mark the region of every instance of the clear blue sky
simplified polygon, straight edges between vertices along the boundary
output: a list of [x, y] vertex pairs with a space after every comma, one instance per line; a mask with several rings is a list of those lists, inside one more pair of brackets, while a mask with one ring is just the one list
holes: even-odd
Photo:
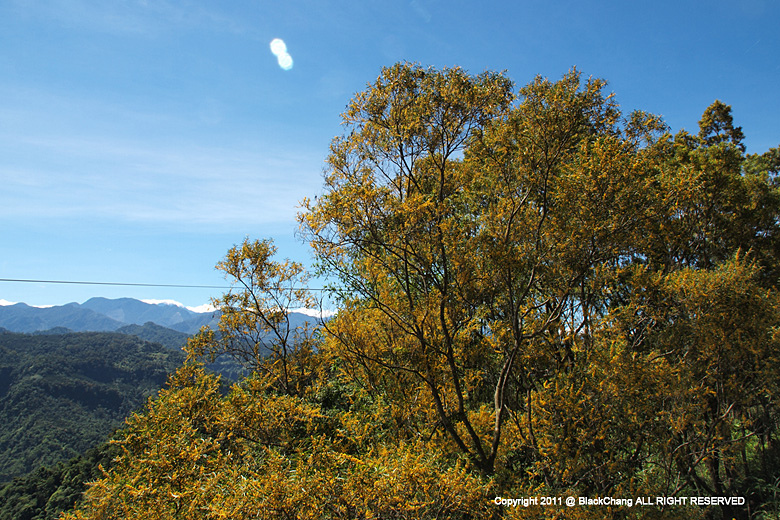
[[[717, 98], [732, 106], [736, 123], [743, 127], [749, 153], [760, 153], [780, 144], [780, 3], [773, 0], [624, 2], [620, 1], [523, 1], [365, 0], [313, 1], [0, 0], [0, 278], [206, 285], [225, 284], [214, 266], [231, 246], [246, 237], [273, 237], [282, 255], [309, 262], [308, 248], [294, 237], [299, 200], [321, 192], [323, 163], [331, 138], [340, 133], [340, 114], [353, 94], [375, 79], [381, 68], [402, 59], [440, 67], [460, 65], [469, 71], [504, 70], [520, 86], [539, 74], [556, 80], [574, 65], [586, 75], [605, 78], [624, 110], [641, 109], [662, 115], [674, 130], [695, 130], [702, 111]], [[37, 305], [82, 302], [92, 296], [174, 299], [192, 307], [205, 303], [220, 290], [0, 283], [0, 299]], [[294, 66], [283, 71], [268, 45], [275, 38], [284, 39]]]

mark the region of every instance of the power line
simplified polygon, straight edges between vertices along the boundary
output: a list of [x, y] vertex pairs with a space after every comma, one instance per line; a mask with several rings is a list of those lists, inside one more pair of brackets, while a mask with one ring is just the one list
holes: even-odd
[[223, 289], [228, 289], [232, 287], [228, 286], [198, 285], [172, 284], [131, 283], [113, 282], [79, 281], [57, 280], [20, 279], [12, 279], [0, 278], [0, 282], [40, 283], [63, 284], [88, 285], [117, 286], [153, 287], [184, 288], [200, 288]]
[[[141, 283], [109, 282], [83, 281], [55, 280], [23, 279], [0, 278], [0, 282], [37, 283], [63, 284], [82, 285], [117, 286], [144, 287], [186, 288], [221, 289], [231, 289], [236, 288], [233, 286], [200, 285], [178, 284], [163, 284]], [[305, 288], [300, 288], [312, 291], [324, 291], [327, 289], [321, 288]], [[287, 290], [291, 288], [273, 288], [280, 290]]]

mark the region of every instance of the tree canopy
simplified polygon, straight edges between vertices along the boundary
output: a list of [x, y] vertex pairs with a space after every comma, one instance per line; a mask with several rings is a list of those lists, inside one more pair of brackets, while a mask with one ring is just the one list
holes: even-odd
[[[778, 152], [746, 156], [741, 127], [735, 126], [730, 107], [718, 100], [704, 111], [697, 134], [671, 131], [660, 117], [640, 111], [624, 114], [604, 82], [571, 70], [556, 82], [540, 77], [516, 90], [506, 75], [489, 72], [474, 76], [459, 68], [439, 70], [402, 62], [383, 70], [378, 79], [353, 98], [343, 115], [344, 133], [333, 141], [326, 163], [324, 193], [304, 201], [299, 223], [340, 306], [335, 318], [293, 343], [285, 315], [292, 301], [305, 301], [299, 265], [274, 260], [270, 241], [248, 242], [231, 250], [220, 267], [241, 285], [220, 301], [225, 318], [217, 332], [205, 331], [190, 343], [190, 360], [171, 380], [170, 388], [128, 422], [118, 465], [88, 492], [83, 506], [67, 518], [515, 518], [592, 518], [589, 507], [506, 508], [495, 497], [564, 496], [743, 496], [746, 505], [629, 507], [605, 506], [597, 514], [606, 518], [755, 518], [778, 513], [775, 491], [780, 478], [778, 324]], [[198, 367], [199, 354], [234, 351], [257, 371], [222, 395], [217, 380]]]

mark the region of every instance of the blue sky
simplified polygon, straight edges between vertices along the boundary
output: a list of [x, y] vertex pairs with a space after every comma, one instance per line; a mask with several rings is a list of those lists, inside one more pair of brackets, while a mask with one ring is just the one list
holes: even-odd
[[[749, 153], [760, 153], [780, 144], [780, 35], [780, 3], [771, 0], [622, 2], [618, 1], [448, 1], [440, 0], [240, 1], [94, 0], [0, 0], [0, 278], [196, 285], [225, 285], [214, 265], [243, 237], [274, 238], [281, 256], [309, 263], [309, 249], [295, 237], [298, 202], [322, 191], [322, 168], [330, 140], [340, 133], [340, 115], [351, 97], [376, 78], [382, 68], [402, 59], [442, 68], [458, 65], [473, 73], [502, 69], [520, 87], [539, 74], [556, 80], [574, 65], [586, 75], [605, 78], [625, 111], [640, 109], [662, 115], [674, 131], [684, 128], [694, 131], [702, 111], [717, 98], [732, 106], [735, 122], [743, 127]], [[172, 299], [194, 307], [221, 293], [219, 289], [91, 286], [0, 282], [0, 300], [45, 305], [84, 301], [92, 296]], [[280, 67], [269, 45], [274, 38], [283, 39], [294, 65], [288, 71]]]

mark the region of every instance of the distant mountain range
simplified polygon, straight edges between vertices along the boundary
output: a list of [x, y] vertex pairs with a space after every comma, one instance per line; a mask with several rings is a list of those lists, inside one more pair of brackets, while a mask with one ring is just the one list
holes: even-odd
[[95, 297], [81, 304], [71, 303], [62, 306], [42, 307], [35, 307], [22, 303], [0, 306], [0, 326], [10, 331], [27, 333], [50, 330], [56, 328], [64, 328], [74, 332], [97, 331], [115, 331], [129, 325], [143, 325], [149, 322], [187, 334], [195, 334], [203, 325], [215, 325], [218, 319], [218, 314], [214, 312], [198, 313], [178, 305], [163, 303], [153, 304], [130, 298], [110, 299]]
[[[144, 334], [158, 334], [165, 337], [165, 331], [159, 329], [163, 327], [187, 335], [196, 334], [204, 325], [216, 328], [220, 312], [195, 312], [182, 306], [170, 303], [149, 303], [130, 298], [109, 299], [100, 297], [94, 297], [81, 304], [71, 303], [60, 306], [44, 307], [36, 307], [21, 303], [9, 305], [0, 305], [0, 327], [11, 332], [24, 333], [46, 332], [53, 333], [80, 332], [118, 332], [135, 335], [147, 340], [168, 344], [159, 337], [145, 337]], [[290, 312], [291, 324], [295, 327], [302, 326], [304, 322], [314, 323], [318, 320], [303, 312]], [[145, 332], [141, 335], [139, 326], [144, 326]], [[155, 332], [151, 324], [159, 326]]]

